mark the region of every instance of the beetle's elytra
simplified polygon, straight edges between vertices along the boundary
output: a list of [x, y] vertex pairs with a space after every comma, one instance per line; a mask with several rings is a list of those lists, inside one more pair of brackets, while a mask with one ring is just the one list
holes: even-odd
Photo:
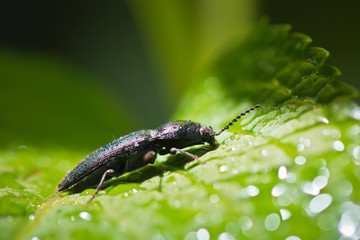
[[209, 143], [212, 148], [215, 144], [215, 136], [219, 135], [231, 126], [235, 122], [247, 113], [261, 106], [259, 104], [240, 114], [221, 130], [217, 133], [209, 126], [202, 125], [198, 123], [190, 121], [173, 121], [162, 125], [158, 128], [154, 130], [140, 130], [121, 137], [91, 153], [66, 175], [57, 187], [57, 193], [67, 191], [78, 192], [94, 186], [98, 185], [95, 193], [90, 200], [90, 202], [101, 188], [104, 182], [111, 177], [115, 176], [119, 176], [127, 172], [132, 171], [155, 161], [157, 154], [174, 154], [178, 153], [189, 156], [196, 160], [200, 161], [197, 156], [181, 150], [182, 148], [199, 144]]

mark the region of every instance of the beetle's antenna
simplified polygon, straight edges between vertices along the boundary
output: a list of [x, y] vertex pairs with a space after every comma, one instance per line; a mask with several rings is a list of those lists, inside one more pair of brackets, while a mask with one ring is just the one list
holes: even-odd
[[254, 106], [255, 107], [250, 108], [244, 112], [240, 114], [235, 118], [227, 125], [220, 131], [217, 134], [216, 132], [216, 136], [220, 135], [222, 132], [226, 130], [236, 122], [243, 116], [244, 116], [251, 111], [255, 110], [255, 109], [260, 107], [262, 105], [258, 104]]

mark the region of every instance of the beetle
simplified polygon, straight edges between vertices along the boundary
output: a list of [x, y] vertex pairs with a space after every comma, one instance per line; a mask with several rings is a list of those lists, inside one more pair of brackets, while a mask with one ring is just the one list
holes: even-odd
[[215, 136], [217, 136], [234, 124], [237, 120], [251, 111], [261, 106], [258, 104], [253, 107], [240, 114], [235, 118], [220, 131], [216, 133], [211, 126], [202, 125], [198, 123], [188, 120], [172, 121], [162, 125], [158, 128], [154, 130], [140, 130], [121, 137], [102, 147], [90, 154], [84, 159], [64, 177], [57, 187], [57, 193], [68, 191], [73, 192], [79, 192], [88, 188], [98, 185], [95, 192], [90, 199], [89, 202], [95, 197], [103, 185], [105, 181], [112, 177], [122, 175], [127, 172], [133, 171], [150, 163], [154, 163], [158, 153], [159, 155], [169, 154], [182, 154], [201, 162], [198, 156], [180, 149], [190, 146], [207, 143], [213, 148], [216, 143]]

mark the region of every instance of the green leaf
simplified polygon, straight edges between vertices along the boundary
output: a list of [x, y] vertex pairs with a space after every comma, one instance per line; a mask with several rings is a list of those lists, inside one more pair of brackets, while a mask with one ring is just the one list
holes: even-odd
[[[340, 71], [324, 63], [329, 53], [321, 48], [309, 47], [310, 39], [306, 35], [291, 33], [288, 26], [270, 26], [262, 24], [249, 35], [248, 39], [224, 56], [193, 86], [174, 115], [174, 119], [188, 118], [220, 129], [238, 114], [257, 103], [263, 104], [261, 108], [249, 114], [217, 138], [219, 145], [215, 150], [205, 146], [195, 146], [184, 149], [200, 156], [207, 163], [201, 164], [180, 156], [160, 156], [154, 165], [150, 165], [109, 181], [108, 187], [99, 194], [90, 205], [85, 205], [94, 190], [87, 190], [78, 194], [64, 195], [53, 195], [56, 185], [68, 165], [74, 165], [80, 154], [62, 152], [55, 154], [47, 153], [48, 158], [40, 158], [42, 151], [34, 149], [14, 149], [0, 154], [3, 164], [1, 178], [5, 184], [1, 189], [1, 227], [5, 237], [51, 239], [101, 238], [106, 239], [208, 239], [208, 235], [213, 239], [285, 239], [290, 236], [307, 239], [350, 237], [359, 238], [358, 224], [360, 193], [357, 189], [360, 179], [360, 107], [350, 101], [358, 94], [355, 90], [337, 80]], [[31, 163], [20, 166], [26, 159], [37, 159], [39, 165], [31, 167]], [[11, 158], [16, 161], [5, 160]]]

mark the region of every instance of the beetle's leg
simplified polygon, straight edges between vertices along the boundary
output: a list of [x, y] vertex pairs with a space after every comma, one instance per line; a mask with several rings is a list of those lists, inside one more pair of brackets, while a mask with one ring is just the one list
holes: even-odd
[[146, 153], [143, 157], [143, 159], [146, 164], [149, 163], [153, 164], [155, 161], [157, 153], [154, 151], [150, 151]]
[[102, 176], [102, 177], [99, 184], [96, 189], [95, 193], [92, 196], [88, 202], [89, 203], [93, 200], [96, 195], [97, 195], [105, 181], [107, 175], [113, 174], [115, 171], [113, 169], [110, 169], [106, 170]]
[[169, 154], [174, 154], [178, 153], [192, 158], [197, 161], [202, 163], [206, 163], [205, 162], [200, 160], [198, 156], [182, 150], [177, 148], [171, 147], [173, 148], [170, 148], [169, 152], [171, 153]]

